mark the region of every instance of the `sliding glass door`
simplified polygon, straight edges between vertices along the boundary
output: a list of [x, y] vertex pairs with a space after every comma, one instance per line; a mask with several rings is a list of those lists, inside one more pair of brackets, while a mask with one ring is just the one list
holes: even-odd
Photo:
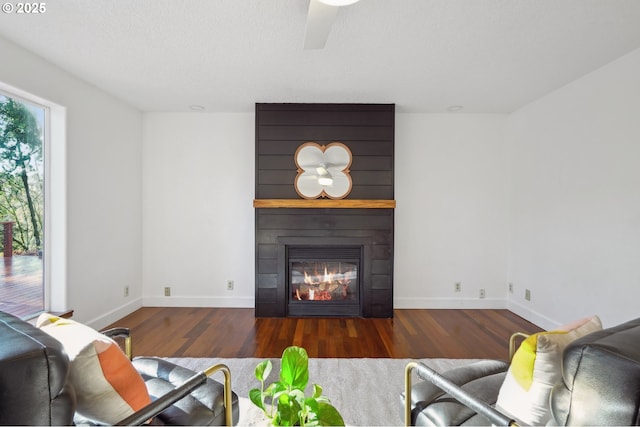
[[0, 92], [0, 212], [1, 232], [0, 253], [3, 263], [0, 272], [0, 310], [11, 313], [23, 318], [33, 317], [45, 309], [43, 263], [44, 257], [44, 204], [45, 193], [44, 148], [47, 111], [44, 107], [5, 93]]

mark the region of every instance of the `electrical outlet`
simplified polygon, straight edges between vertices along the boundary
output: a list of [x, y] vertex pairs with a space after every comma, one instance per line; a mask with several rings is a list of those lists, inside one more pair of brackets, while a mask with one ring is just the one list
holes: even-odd
[[227, 290], [233, 290], [234, 288], [234, 280], [228, 280], [227, 283]]
[[125, 286], [124, 289], [124, 297], [128, 297], [129, 295], [129, 286]]
[[528, 289], [526, 289], [525, 292], [525, 300], [530, 301], [531, 299], [531, 291]]
[[460, 282], [456, 282], [454, 286], [454, 291], [457, 292], [461, 292], [461, 284]]
[[510, 293], [513, 293], [514, 289], [514, 287], [512, 283], [509, 283], [508, 285], [508, 289]]
[[485, 298], [485, 289], [483, 288], [481, 288], [479, 294], [480, 299]]
[[164, 290], [164, 296], [171, 296], [171, 288], [169, 287], [165, 287]]

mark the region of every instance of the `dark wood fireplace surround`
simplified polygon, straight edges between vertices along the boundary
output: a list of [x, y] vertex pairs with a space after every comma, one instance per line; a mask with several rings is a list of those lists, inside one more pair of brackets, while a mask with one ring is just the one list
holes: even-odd
[[[394, 124], [395, 108], [393, 104], [256, 104], [256, 155], [255, 218], [256, 292], [255, 313], [257, 317], [312, 316], [340, 316], [393, 317], [393, 250], [394, 228]], [[338, 305], [324, 307], [320, 304], [305, 311], [289, 306], [287, 254], [288, 248], [310, 245], [335, 246], [357, 246], [362, 248], [362, 259], [359, 295], [359, 308], [355, 311], [346, 311]], [[336, 141], [346, 144], [352, 152], [351, 174], [353, 182], [352, 192], [343, 200], [320, 199], [310, 200], [300, 199], [293, 186], [296, 173], [294, 155], [298, 145], [310, 141], [324, 145]]]

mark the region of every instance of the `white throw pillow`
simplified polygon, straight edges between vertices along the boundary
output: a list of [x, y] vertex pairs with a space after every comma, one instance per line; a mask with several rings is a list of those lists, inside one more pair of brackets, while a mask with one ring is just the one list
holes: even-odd
[[545, 425], [551, 418], [549, 399], [551, 390], [561, 379], [561, 363], [562, 353], [568, 344], [578, 338], [602, 329], [601, 321], [596, 315], [580, 323], [570, 330], [559, 330], [534, 334], [524, 340], [515, 354], [500, 390], [496, 405], [496, 409], [515, 419], [520, 425]]

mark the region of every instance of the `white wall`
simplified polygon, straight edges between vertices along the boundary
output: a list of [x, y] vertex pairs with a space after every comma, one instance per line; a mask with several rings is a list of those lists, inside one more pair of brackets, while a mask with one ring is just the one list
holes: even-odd
[[[75, 309], [74, 318], [99, 328], [111, 323], [141, 305], [141, 155], [142, 121], [141, 113], [107, 94], [0, 37], [0, 81], [6, 84], [45, 99], [66, 109], [66, 206], [66, 224], [60, 220], [52, 227], [66, 229], [66, 273], [56, 279], [66, 282], [66, 308]], [[57, 264], [63, 263], [65, 257], [55, 252]], [[130, 297], [124, 298], [124, 285], [130, 286]], [[59, 149], [65, 149], [64, 141], [59, 142]], [[51, 197], [56, 197], [55, 189]]]
[[[506, 308], [506, 266], [508, 235], [507, 169], [504, 131], [507, 115], [427, 114], [399, 114], [396, 119], [395, 186], [397, 205], [395, 217], [394, 307], [402, 308]], [[455, 282], [461, 282], [461, 293], [454, 292]], [[480, 288], [485, 289], [486, 299], [479, 299]]]
[[[513, 182], [510, 195], [512, 223], [509, 269], [509, 279], [516, 289], [509, 302], [509, 308], [546, 328], [587, 315], [598, 314], [606, 325], [610, 326], [638, 316], [637, 302], [640, 296], [640, 49], [522, 108], [510, 117], [512, 152], [511, 159]], [[531, 302], [524, 300], [524, 289], [531, 289]]]
[[[146, 113], [144, 117], [143, 172], [143, 248], [144, 306], [253, 307], [255, 294], [254, 219], [255, 135], [254, 114], [196, 113]], [[227, 290], [227, 280], [235, 280], [234, 291]], [[165, 297], [162, 290], [167, 286], [171, 287], [171, 297]]]

